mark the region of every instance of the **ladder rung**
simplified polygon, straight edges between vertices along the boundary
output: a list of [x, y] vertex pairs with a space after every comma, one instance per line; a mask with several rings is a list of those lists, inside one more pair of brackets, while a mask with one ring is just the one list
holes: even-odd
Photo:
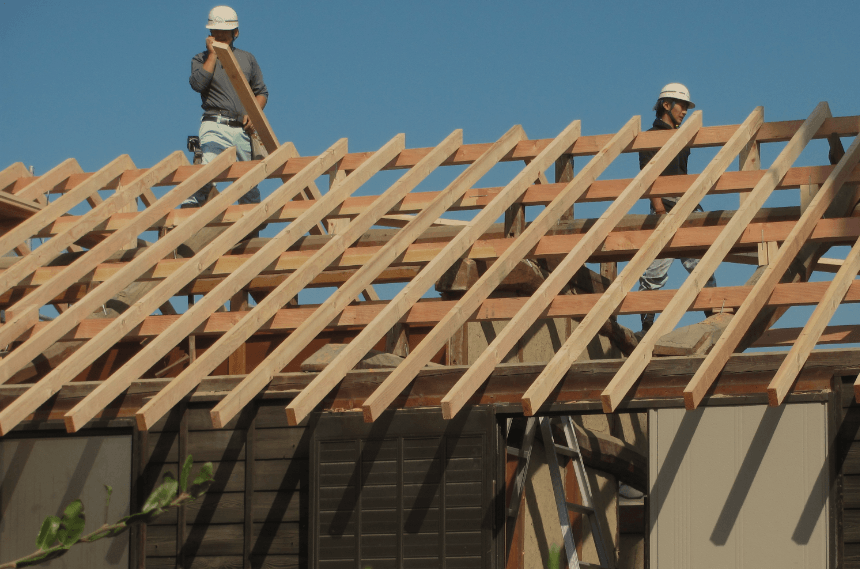
[[508, 446], [506, 449], [507, 454], [510, 455], [520, 457], [525, 457], [529, 454], [528, 453], [518, 448]]
[[592, 508], [578, 504], [573, 503], [569, 502], [566, 502], [567, 508], [574, 511], [578, 512], [578, 513], [590, 515], [594, 514], [594, 510]]
[[564, 455], [575, 459], [579, 458], [579, 453], [572, 449], [572, 448], [557, 444], [555, 446], [557, 452]]

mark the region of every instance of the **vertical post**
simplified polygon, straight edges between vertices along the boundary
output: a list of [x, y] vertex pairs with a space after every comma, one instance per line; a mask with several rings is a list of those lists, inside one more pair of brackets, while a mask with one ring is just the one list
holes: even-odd
[[409, 353], [408, 337], [409, 331], [409, 326], [398, 321], [387, 334], [385, 351], [392, 354], [402, 357], [407, 357]]
[[[244, 375], [246, 372], [246, 344], [243, 342], [236, 351], [229, 356], [228, 361], [228, 373], [231, 375]], [[230, 300], [230, 312], [246, 311], [249, 310], [249, 306], [248, 291], [240, 290]]]

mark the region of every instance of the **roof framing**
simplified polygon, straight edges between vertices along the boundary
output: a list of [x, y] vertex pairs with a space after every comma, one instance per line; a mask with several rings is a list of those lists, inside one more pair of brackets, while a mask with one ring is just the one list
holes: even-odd
[[[760, 106], [740, 125], [704, 126], [697, 111], [675, 132], [640, 132], [640, 117], [632, 117], [617, 133], [582, 137], [580, 121], [571, 122], [555, 139], [529, 140], [517, 125], [492, 144], [464, 144], [462, 131], [455, 131], [433, 148], [408, 149], [400, 134], [375, 152], [348, 153], [344, 138], [318, 156], [301, 158], [292, 143], [280, 143], [249, 90], [244, 95], [268, 155], [263, 160], [238, 163], [230, 150], [206, 165], [193, 166], [177, 151], [151, 168], [139, 169], [124, 155], [94, 173], [84, 173], [74, 158], [35, 178], [18, 162], [0, 172], [0, 250], [19, 253], [0, 262], [0, 305], [6, 312], [0, 345], [9, 345], [0, 368], [0, 435], [38, 412], [61, 413], [68, 431], [77, 431], [117, 405], [147, 430], [187, 397], [214, 397], [213, 424], [221, 428], [257, 397], [288, 397], [287, 420], [297, 425], [315, 408], [362, 408], [369, 422], [391, 406], [433, 405], [448, 419], [466, 405], [493, 402], [531, 414], [564, 408], [619, 410], [685, 401], [688, 408], [738, 395], [777, 405], [798, 395], [828, 391], [832, 374], [860, 372], [860, 348], [841, 351], [814, 349], [825, 343], [857, 343], [858, 326], [827, 326], [840, 304], [860, 301], [860, 218], [852, 216], [860, 199], [860, 138], [843, 154], [838, 138], [860, 133], [860, 116], [832, 117], [826, 103], [819, 104], [806, 120], [766, 123]], [[655, 357], [655, 347], [688, 310], [737, 309], [709, 354], [675, 358]], [[578, 356], [613, 316], [661, 311], [655, 325], [625, 360], [580, 362]], [[506, 367], [501, 360], [537, 319], [564, 316], [582, 320], [548, 364]], [[509, 321], [471, 367], [425, 367], [469, 321]], [[697, 268], [678, 291], [631, 292], [637, 278], [654, 258], [681, 254], [702, 257]], [[427, 328], [411, 352], [394, 370], [363, 373], [352, 368], [398, 325]], [[723, 262], [763, 262], [755, 253], [762, 242], [781, 244], [748, 285], [703, 289], [704, 282]], [[318, 374], [283, 373], [326, 334], [348, 333], [349, 345]], [[436, 281], [464, 258], [487, 263], [467, 289], [455, 299], [421, 299]], [[498, 289], [525, 260], [552, 260], [554, 268], [529, 295], [498, 295]], [[684, 147], [721, 147], [702, 174], [660, 178], [664, 166]], [[585, 294], [564, 294], [588, 263], [629, 260], [619, 275]], [[259, 336], [269, 338], [269, 350], [242, 374], [228, 378], [212, 375], [229, 356]], [[658, 150], [653, 161], [632, 179], [596, 180], [621, 153]], [[837, 165], [791, 167], [808, 142], [826, 137], [840, 155]], [[822, 188], [800, 207], [761, 209], [773, 191], [814, 184]], [[766, 330], [780, 309], [816, 304], [814, 314], [803, 329]], [[637, 199], [680, 195], [676, 209], [661, 218], [629, 214]], [[131, 284], [151, 283], [118, 318], [92, 317]], [[589, 156], [589, 162], [567, 182], [548, 183], [543, 171], [570, 156]], [[692, 212], [706, 194], [739, 193], [742, 204], [736, 212]], [[505, 161], [525, 163], [504, 187], [474, 188], [492, 167]], [[281, 185], [259, 205], [234, 206], [232, 202], [266, 178], [281, 178]], [[453, 182], [439, 191], [417, 191], [434, 171], [447, 165], [466, 166]], [[384, 193], [353, 197], [378, 171], [406, 170]], [[177, 209], [182, 200], [208, 182], [228, 182], [200, 209]], [[14, 385], [41, 353], [58, 346], [69, 346], [62, 360]], [[606, 212], [597, 220], [568, 219], [574, 202], [607, 202]], [[211, 337], [215, 343], [177, 365], [163, 363], [198, 336]], [[309, 287], [338, 286], [319, 306], [295, 306], [295, 297]], [[775, 142], [789, 142], [768, 170], [758, 170], [758, 146]], [[119, 350], [126, 356], [103, 369], [104, 380], [88, 382], [85, 371]], [[217, 234], [186, 259], [175, 253], [203, 230]], [[380, 301], [371, 287], [384, 282], [403, 283], [391, 301]], [[789, 353], [732, 354], [749, 345], [791, 347]], [[183, 311], [171, 314], [170, 299], [187, 294], [203, 295]], [[853, 244], [845, 260], [819, 258], [833, 244]], [[247, 235], [266, 222], [278, 227], [273, 238], [247, 240]], [[533, 223], [513, 225], [525, 206], [543, 207]], [[455, 223], [441, 216], [453, 210], [474, 211], [472, 219]], [[157, 241], [122, 254], [147, 232], [158, 231]], [[40, 310], [55, 304], [60, 312], [52, 321], [40, 322]], [[813, 268], [833, 277], [825, 282], [804, 282]], [[330, 189], [321, 193], [314, 181], [329, 173]], [[256, 305], [233, 304], [247, 293], [256, 294]], [[33, 236], [47, 239], [32, 251], [25, 245]], [[726, 172], [738, 154], [743, 170]], [[507, 213], [510, 231], [495, 223]], [[152, 379], [160, 365], [170, 377]], [[171, 186], [157, 198], [152, 188]]]

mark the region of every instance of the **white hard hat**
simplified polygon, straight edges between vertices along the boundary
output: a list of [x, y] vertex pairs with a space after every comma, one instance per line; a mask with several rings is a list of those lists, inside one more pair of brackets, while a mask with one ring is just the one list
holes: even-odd
[[227, 30], [232, 30], [239, 27], [238, 17], [235, 11], [231, 8], [227, 6], [215, 6], [209, 13], [206, 29]]
[[677, 83], [670, 83], [663, 87], [658, 98], [658, 105], [655, 105], [655, 111], [659, 104], [659, 100], [664, 99], [673, 99], [688, 102], [689, 104], [689, 108], [695, 108], [695, 104], [691, 101], [689, 91], [683, 84]]

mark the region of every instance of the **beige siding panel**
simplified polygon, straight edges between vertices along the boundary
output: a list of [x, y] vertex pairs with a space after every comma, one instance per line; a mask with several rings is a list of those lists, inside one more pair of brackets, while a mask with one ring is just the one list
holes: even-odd
[[780, 406], [708, 407], [693, 411], [666, 409], [649, 411], [650, 449], [650, 548], [651, 566], [666, 569], [697, 567], [724, 567], [747, 568], [773, 567], [828, 568], [828, 487], [826, 407], [822, 402]]
[[[131, 469], [131, 436], [50, 437], [0, 440], [0, 551], [1, 561], [6, 562], [34, 552], [36, 538], [43, 521], [49, 515], [62, 515], [63, 507], [79, 497], [84, 503], [86, 519], [85, 533], [91, 533], [105, 522], [105, 484], [113, 487], [107, 520], [112, 523], [129, 514]], [[52, 569], [93, 567], [104, 568], [128, 568], [128, 532], [116, 537], [73, 547], [66, 555], [39, 566]]]

